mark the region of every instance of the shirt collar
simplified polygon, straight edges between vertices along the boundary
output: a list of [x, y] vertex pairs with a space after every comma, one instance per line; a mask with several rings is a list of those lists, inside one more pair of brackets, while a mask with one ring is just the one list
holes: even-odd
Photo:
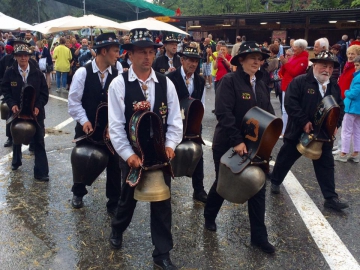
[[[128, 80], [131, 81], [139, 80], [140, 82], [140, 80], [133, 70], [132, 65], [131, 65], [129, 69], [128, 76]], [[147, 78], [145, 82], [151, 80], [151, 78], [154, 82], [158, 83], [158, 80], [156, 76], [155, 72], [151, 67], [151, 72], [149, 77]]]
[[[96, 73], [101, 72], [96, 63], [95, 59], [91, 61], [92, 65], [93, 73]], [[110, 74], [112, 74], [112, 70], [111, 66], [107, 66], [109, 67], [106, 69], [109, 73]]]
[[323, 83], [319, 82], [317, 78], [314, 76], [315, 79], [319, 85], [326, 85], [330, 83], [330, 80], [329, 79]]
[[[25, 71], [27, 73], [29, 73], [30, 67], [29, 63]], [[19, 65], [18, 64], [18, 69], [21, 74], [23, 71]]]
[[[186, 75], [184, 70], [182, 65], [181, 68], [181, 74], [184, 79]], [[193, 79], [194, 79], [194, 73], [193, 73], [190, 78]]]
[[167, 52], [165, 52], [165, 55], [168, 59], [173, 59], [175, 57], [171, 57], [171, 58], [167, 55]]

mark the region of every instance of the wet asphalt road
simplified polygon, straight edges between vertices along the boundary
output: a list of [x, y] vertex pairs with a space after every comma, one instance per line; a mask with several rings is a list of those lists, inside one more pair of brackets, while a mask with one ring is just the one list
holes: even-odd
[[[0, 243], [0, 269], [12, 270], [23, 269], [153, 269], [151, 253], [152, 249], [149, 221], [149, 203], [138, 203], [131, 225], [124, 234], [123, 249], [114, 252], [107, 243], [110, 232], [110, 219], [106, 213], [105, 180], [104, 174], [88, 189], [89, 194], [84, 197], [84, 208], [76, 210], [70, 206], [72, 179], [70, 159], [75, 122], [71, 123], [58, 130], [51, 129], [69, 118], [66, 102], [51, 97], [46, 107], [47, 118], [45, 122], [48, 136], [45, 140], [50, 169], [50, 183], [38, 183], [33, 178], [33, 158], [26, 149], [23, 154], [23, 165], [15, 172], [11, 172], [11, 161], [7, 154], [12, 150], [1, 146], [5, 139], [5, 121], [0, 121], [0, 222], [1, 226]], [[172, 184], [173, 228], [174, 248], [171, 254], [172, 261], [181, 269], [334, 269], [352, 268], [335, 266], [323, 254], [322, 249], [318, 247], [290, 197], [283, 185], [280, 195], [275, 196], [270, 193], [268, 181], [266, 198], [266, 223], [270, 240], [277, 248], [276, 255], [267, 255], [250, 245], [250, 235], [246, 204], [240, 205], [225, 202], [217, 218], [218, 231], [214, 233], [203, 229], [203, 205], [192, 200], [191, 178], [175, 178]], [[359, 218], [360, 212], [360, 183], [358, 164], [350, 163], [336, 163], [336, 178], [337, 192], [350, 203], [350, 208], [340, 212], [336, 212], [324, 209], [322, 196], [314, 175], [311, 161], [302, 156], [291, 170], [319, 210], [340, 238], [351, 255], [360, 264]], [[214, 101], [213, 89], [207, 89], [206, 110], [203, 122], [203, 138], [211, 142], [216, 120], [212, 112]], [[204, 146], [205, 170], [205, 189], [209, 191], [215, 176], [210, 146]], [[274, 161], [283, 141], [279, 140], [273, 151]], [[56, 94], [53, 87], [49, 94], [67, 99], [67, 93]], [[272, 100], [278, 115], [280, 115], [278, 100], [273, 95]], [[333, 254], [339, 253], [335, 246]]]

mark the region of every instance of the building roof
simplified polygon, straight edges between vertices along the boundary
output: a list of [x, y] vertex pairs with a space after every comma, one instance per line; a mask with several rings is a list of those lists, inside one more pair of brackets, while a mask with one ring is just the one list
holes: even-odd
[[360, 8], [352, 8], [350, 9], [329, 9], [307, 10], [281, 11], [282, 12], [257, 12], [241, 13], [227, 14], [186, 16], [173, 17], [181, 21], [176, 23], [171, 23], [174, 25], [183, 25], [188, 21], [199, 21], [199, 25], [214, 25], [227, 24], [226, 21], [233, 19], [240, 19], [245, 20], [245, 25], [259, 25], [261, 21], [274, 24], [278, 23], [287, 25], [296, 24], [305, 24], [307, 19], [309, 24], [329, 24], [329, 21], [343, 21], [341, 22], [354, 21], [360, 24]]
[[[143, 0], [104, 0], [100, 1], [94, 0], [85, 0], [85, 5], [86, 13], [89, 14], [94, 13], [108, 17], [120, 21], [130, 21], [138, 19], [143, 19], [148, 17], [161, 16], [175, 16], [175, 11], [159, 6], [153, 4]], [[59, 2], [82, 9], [83, 9], [83, 1], [65, 0], [55, 0]]]

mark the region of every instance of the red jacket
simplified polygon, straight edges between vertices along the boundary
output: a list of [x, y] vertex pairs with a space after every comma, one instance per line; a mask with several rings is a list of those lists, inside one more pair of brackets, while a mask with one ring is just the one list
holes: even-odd
[[287, 88], [291, 81], [296, 77], [302, 74], [305, 74], [308, 66], [308, 57], [309, 55], [307, 51], [302, 51], [299, 55], [295, 55], [289, 59], [289, 61], [281, 67], [280, 72], [280, 73], [282, 77], [281, 86], [281, 90], [285, 92]]
[[339, 77], [338, 82], [338, 84], [341, 90], [341, 96], [343, 100], [345, 98], [344, 94], [346, 90], [349, 90], [351, 82], [352, 82], [354, 71], [355, 73], [355, 67], [353, 62], [346, 62], [343, 71]]

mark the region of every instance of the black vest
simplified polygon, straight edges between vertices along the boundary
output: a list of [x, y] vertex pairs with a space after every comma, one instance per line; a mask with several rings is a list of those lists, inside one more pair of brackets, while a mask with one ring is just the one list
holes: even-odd
[[[176, 89], [178, 95], [179, 101], [190, 96], [190, 95], [181, 73], [181, 67], [178, 67], [176, 71], [172, 72], [167, 75], [169, 79], [173, 82]], [[194, 74], [194, 90], [192, 94], [191, 95], [192, 98], [201, 100], [203, 95], [205, 85], [205, 81], [204, 78], [200, 77], [201, 76], [195, 73]]]
[[[110, 84], [113, 79], [118, 75], [118, 70], [111, 66], [112, 74], [108, 73], [108, 75], [106, 79], [104, 89], [102, 87], [98, 73], [94, 73], [92, 67], [92, 61], [84, 66], [86, 70], [86, 76], [83, 95], [81, 102], [82, 102], [82, 106], [85, 110], [87, 118], [88, 118], [94, 128], [96, 115], [96, 111], [98, 106], [101, 102], [107, 102], [107, 92]], [[75, 139], [85, 134], [82, 129], [83, 129], [82, 125], [78, 122], [75, 129]]]
[[[132, 116], [134, 112], [133, 109], [133, 105], [138, 102], [146, 100], [144, 96], [143, 92], [139, 84], [138, 80], [130, 82], [128, 79], [128, 71], [122, 74], [124, 79], [125, 87], [125, 97], [124, 101], [125, 105], [125, 116], [126, 120], [125, 129], [129, 137], [129, 123]], [[166, 78], [163, 74], [155, 73], [159, 83], [155, 83], [155, 100], [153, 110], [154, 114], [155, 113], [162, 119], [164, 135], [165, 136], [167, 129], [167, 118], [168, 114], [167, 101], [167, 85]], [[161, 115], [160, 110], [165, 108], [166, 105], [166, 113]], [[162, 117], [165, 116], [165, 118]]]
[[[155, 59], [154, 63], [153, 64], [153, 69], [157, 72], [161, 72], [159, 73], [164, 74], [169, 68], [170, 67], [168, 62], [169, 60], [169, 58], [165, 55], [164, 55]], [[176, 68], [180, 67], [181, 65], [180, 57], [176, 54], [173, 57], [173, 66]]]

